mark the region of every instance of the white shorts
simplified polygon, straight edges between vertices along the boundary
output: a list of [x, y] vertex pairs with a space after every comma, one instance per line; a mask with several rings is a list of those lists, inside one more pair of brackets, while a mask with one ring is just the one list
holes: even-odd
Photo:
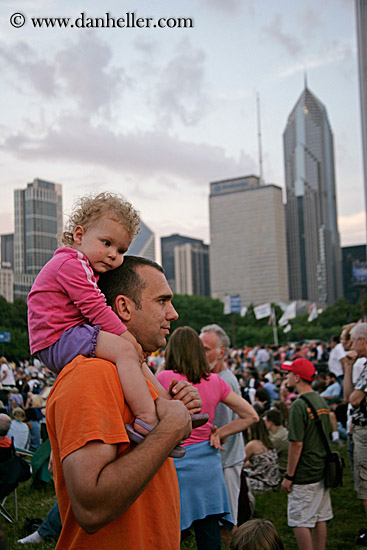
[[223, 469], [223, 473], [226, 486], [231, 509], [233, 520], [235, 525], [237, 525], [238, 513], [238, 502], [240, 490], [241, 477], [241, 473], [243, 465], [243, 462]]
[[324, 480], [315, 483], [303, 485], [294, 484], [291, 491], [288, 495], [288, 525], [291, 527], [301, 527], [314, 528], [317, 523], [330, 520], [333, 516], [330, 495], [330, 489], [324, 488]]

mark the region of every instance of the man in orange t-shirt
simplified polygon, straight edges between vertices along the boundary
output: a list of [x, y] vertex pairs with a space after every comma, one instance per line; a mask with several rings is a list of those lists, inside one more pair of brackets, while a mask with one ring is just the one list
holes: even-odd
[[[132, 447], [124, 427], [134, 419], [124, 400], [116, 369], [112, 364], [106, 361], [79, 356], [62, 370], [49, 396], [47, 406], [47, 424], [53, 452], [55, 483], [63, 527], [56, 550], [122, 550], [151, 550], [155, 548], [162, 550], [180, 550], [180, 510], [178, 484], [173, 460], [167, 457], [180, 440], [187, 438], [192, 428], [187, 408], [194, 412], [200, 411], [201, 401], [196, 390], [190, 384], [180, 382], [170, 389], [173, 398], [161, 388], [148, 369], [144, 370], [152, 396], [160, 396], [155, 400], [159, 423], [143, 442]], [[160, 266], [143, 258], [127, 256], [122, 266], [102, 276], [101, 285], [109, 303], [147, 353], [165, 345], [165, 338], [169, 332], [170, 322], [178, 318], [172, 304], [172, 293]]]

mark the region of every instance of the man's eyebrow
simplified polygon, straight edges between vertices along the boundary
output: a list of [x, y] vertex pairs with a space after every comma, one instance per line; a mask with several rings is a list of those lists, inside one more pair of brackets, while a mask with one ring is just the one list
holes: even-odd
[[173, 296], [173, 295], [174, 294], [171, 293], [167, 294], [161, 295], [156, 298], [157, 300], [158, 301], [162, 300], [169, 301], [167, 300], [172, 300]]

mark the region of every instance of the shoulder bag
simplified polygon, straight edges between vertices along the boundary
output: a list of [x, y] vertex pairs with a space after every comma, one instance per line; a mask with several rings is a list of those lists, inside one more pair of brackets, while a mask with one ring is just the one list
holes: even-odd
[[327, 454], [326, 459], [324, 475], [325, 488], [333, 488], [342, 486], [343, 469], [345, 465], [344, 459], [340, 456], [339, 452], [331, 450], [329, 443], [323, 428], [322, 423], [318, 415], [316, 410], [309, 400], [304, 395], [300, 395], [300, 398], [304, 400], [310, 408], [314, 416], [316, 424]]

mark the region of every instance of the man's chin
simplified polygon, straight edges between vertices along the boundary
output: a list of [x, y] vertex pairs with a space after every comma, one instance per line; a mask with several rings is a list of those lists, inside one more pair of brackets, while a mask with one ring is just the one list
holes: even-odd
[[148, 356], [160, 349], [166, 346], [166, 340], [167, 339], [163, 338], [158, 342], [157, 342], [154, 344], [145, 346], [143, 349], [145, 355], [148, 354]]

